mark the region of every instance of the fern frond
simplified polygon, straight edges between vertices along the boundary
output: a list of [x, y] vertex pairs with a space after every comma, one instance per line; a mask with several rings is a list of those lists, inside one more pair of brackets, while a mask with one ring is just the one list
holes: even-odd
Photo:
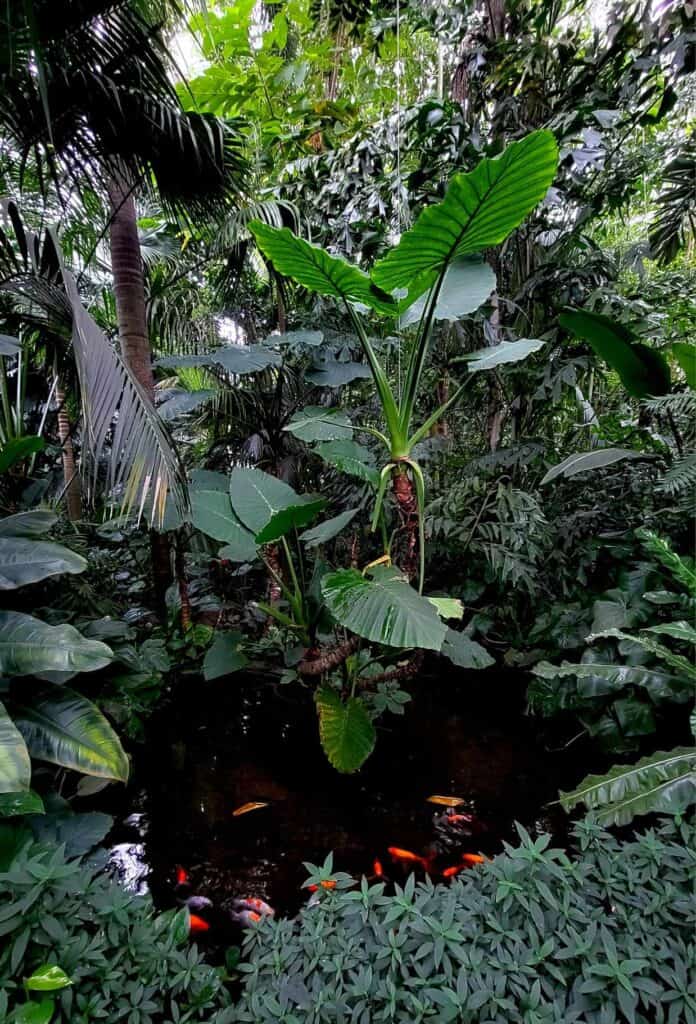
[[689, 490], [696, 495], [696, 453], [691, 453], [675, 461], [659, 482], [657, 489], [661, 492], [674, 496], [679, 495]]

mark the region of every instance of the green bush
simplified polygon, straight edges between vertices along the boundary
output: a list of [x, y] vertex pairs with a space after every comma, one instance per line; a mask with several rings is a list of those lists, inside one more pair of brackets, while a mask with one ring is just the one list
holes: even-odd
[[[213, 1024], [227, 1024], [230, 1020], [229, 995], [223, 981], [223, 972], [205, 963], [195, 945], [189, 944], [186, 912], [156, 914], [150, 899], [127, 892], [103, 873], [101, 864], [66, 858], [65, 847], [31, 840], [14, 857], [7, 871], [0, 874], [0, 1021], [21, 1024], [75, 1024], [125, 1022], [129, 1024], [181, 1024], [204, 1021]], [[35, 972], [46, 963], [58, 965], [72, 983], [63, 988], [59, 982], [47, 986]], [[28, 1009], [25, 982], [35, 974], [32, 990]]]
[[[409, 881], [388, 896], [382, 883], [350, 890], [348, 877], [336, 874], [337, 888], [321, 892], [318, 904], [305, 908], [295, 920], [268, 920], [248, 933], [243, 952], [244, 988], [231, 1020], [241, 1022], [364, 1024], [386, 1021], [413, 1024], [424, 1021], [493, 1024], [611, 1024], [616, 1021], [692, 1024], [696, 1021], [696, 986], [693, 885], [696, 862], [696, 826], [670, 822], [630, 842], [621, 842], [589, 822], [576, 827], [579, 854], [572, 860], [562, 851], [548, 849], [548, 835], [534, 841], [520, 828], [520, 846], [507, 848], [492, 863], [470, 871], [449, 885]], [[314, 883], [330, 876], [331, 861], [311, 876]]]

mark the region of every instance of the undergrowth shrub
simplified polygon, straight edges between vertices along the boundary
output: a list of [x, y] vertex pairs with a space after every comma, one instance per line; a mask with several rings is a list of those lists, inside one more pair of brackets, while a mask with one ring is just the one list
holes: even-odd
[[694, 880], [696, 867], [696, 825], [670, 822], [624, 843], [589, 822], [576, 826], [577, 855], [570, 859], [563, 851], [550, 849], [548, 835], [533, 841], [521, 827], [519, 847], [509, 847], [491, 863], [467, 872], [449, 885], [416, 882], [412, 876], [390, 896], [381, 882], [351, 890], [349, 877], [331, 873], [331, 861], [313, 872], [310, 882], [335, 878], [336, 889], [321, 890], [318, 904], [306, 907], [295, 920], [268, 920], [248, 933], [243, 952], [244, 992], [230, 1019], [240, 1022], [363, 1024], [385, 1021], [415, 1024], [425, 1021], [471, 1024], [612, 1024], [615, 1020], [641, 1024], [694, 1024], [696, 1020], [696, 953]]
[[[220, 970], [205, 963], [195, 945], [190, 945], [185, 912], [156, 914], [149, 897], [131, 894], [103, 873], [103, 857], [92, 863], [65, 857], [65, 846], [31, 841], [16, 854], [7, 871], [0, 873], [0, 1022], [11, 1024], [85, 1024], [89, 1022], [139, 1024], [183, 1024], [206, 1021], [210, 1024], [228, 1024], [230, 998]], [[36, 991], [28, 1002], [23, 983], [45, 964], [58, 964], [73, 984], [44, 995]]]

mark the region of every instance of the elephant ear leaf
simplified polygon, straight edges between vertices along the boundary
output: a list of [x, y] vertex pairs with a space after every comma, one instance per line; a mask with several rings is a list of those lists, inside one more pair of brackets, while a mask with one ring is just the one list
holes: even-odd
[[0, 701], [0, 794], [16, 794], [28, 791], [31, 777], [31, 771], [30, 758], [23, 737], [14, 724], [3, 704]]
[[559, 153], [554, 138], [549, 131], [541, 130], [507, 146], [498, 158], [482, 160], [470, 173], [454, 175], [442, 203], [425, 208], [411, 229], [403, 234], [398, 245], [376, 264], [372, 276], [375, 283], [386, 292], [409, 288], [417, 281], [421, 290], [431, 286], [440, 274], [458, 257], [476, 253], [500, 243], [516, 228], [544, 197], [556, 174]]
[[344, 773], [351, 773], [359, 769], [372, 752], [376, 741], [375, 727], [363, 703], [357, 698], [351, 697], [344, 703], [335, 691], [327, 687], [323, 687], [316, 693], [315, 698], [319, 719], [319, 727], [321, 744], [332, 766], [338, 771]]
[[636, 340], [630, 329], [606, 316], [584, 310], [566, 310], [559, 317], [560, 324], [576, 337], [587, 341], [597, 355], [618, 374], [624, 387], [631, 396], [638, 398], [666, 395], [671, 389], [671, 377], [668, 363], [659, 352]]
[[605, 775], [595, 775], [586, 777], [573, 792], [560, 792], [560, 800], [566, 811], [582, 803], [598, 824], [604, 826], [629, 824], [638, 814], [659, 813], [679, 814], [696, 801], [696, 748], [679, 748], [669, 752], [660, 752], [644, 758], [633, 765], [616, 765]]
[[378, 311], [396, 316], [398, 309], [396, 303], [389, 295], [382, 292], [363, 271], [339, 257], [332, 256], [320, 247], [313, 245], [294, 234], [287, 228], [273, 228], [259, 221], [252, 221], [249, 226], [262, 253], [270, 261], [277, 272], [295, 281], [312, 292], [350, 302], [363, 304]]

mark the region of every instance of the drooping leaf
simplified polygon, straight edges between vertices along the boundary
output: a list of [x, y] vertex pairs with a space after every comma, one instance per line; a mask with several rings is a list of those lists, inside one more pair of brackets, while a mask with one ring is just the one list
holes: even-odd
[[45, 442], [42, 437], [34, 436], [25, 436], [11, 439], [4, 444], [0, 450], [0, 475], [6, 472], [14, 465], [23, 461], [32, 455], [45, 450]]
[[542, 339], [519, 339], [512, 342], [502, 341], [497, 345], [477, 350], [457, 358], [456, 362], [465, 361], [467, 372], [472, 373], [492, 369], [498, 366], [523, 360], [530, 354], [542, 348], [545, 343]]
[[322, 581], [322, 593], [328, 609], [338, 623], [363, 638], [389, 646], [420, 648], [439, 651], [447, 631], [432, 603], [413, 589], [405, 578], [394, 568], [379, 566], [372, 571], [370, 579], [354, 569], [339, 570], [324, 577]]
[[309, 524], [326, 505], [326, 500], [316, 495], [299, 495], [286, 483], [257, 469], [234, 469], [230, 477], [230, 497], [233, 509], [244, 526], [254, 534], [258, 544], [266, 544], [278, 539], [292, 529], [298, 529]]
[[680, 814], [696, 800], [696, 748], [679, 748], [669, 752], [658, 752], [642, 759], [634, 765], [616, 765], [605, 775], [593, 775], [586, 777], [574, 791], [560, 793], [560, 800], [565, 809], [569, 810], [578, 804], [583, 804], [597, 822], [604, 827], [629, 824], [638, 814], [657, 813]]
[[690, 623], [684, 620], [679, 621], [659, 624], [651, 627], [646, 627], [645, 632], [649, 632], [669, 636], [675, 639], [683, 640], [692, 644], [696, 644], [696, 628]]
[[[226, 544], [227, 548], [221, 557], [234, 561], [253, 561], [257, 554], [257, 547], [254, 536], [240, 521], [234, 513], [229, 495], [226, 491], [196, 489], [191, 491], [191, 519], [194, 527], [214, 539]], [[224, 477], [226, 486], [228, 481]]]
[[618, 373], [623, 385], [630, 394], [638, 398], [665, 395], [671, 390], [671, 379], [668, 363], [658, 351], [638, 342], [632, 332], [624, 325], [602, 315], [584, 310], [566, 310], [559, 317], [560, 324], [574, 335], [589, 342], [596, 354]]
[[372, 376], [370, 368], [366, 364], [354, 361], [342, 362], [333, 359], [314, 364], [311, 370], [305, 373], [306, 380], [319, 387], [338, 387], [359, 379], [366, 379]]
[[206, 354], [169, 356], [158, 359], [155, 365], [166, 368], [220, 366], [231, 374], [242, 375], [255, 373], [272, 366], [279, 366], [283, 358], [267, 346], [257, 345], [227, 345]]
[[347, 440], [351, 438], [353, 430], [349, 417], [341, 409], [334, 407], [307, 406], [299, 412], [295, 413], [290, 422], [283, 428], [305, 442]]
[[319, 728], [321, 744], [332, 766], [342, 773], [351, 773], [359, 769], [372, 752], [376, 741], [375, 727], [363, 703], [357, 698], [351, 697], [344, 703], [336, 692], [327, 686], [316, 691], [315, 698], [319, 719]]
[[398, 308], [393, 299], [375, 286], [369, 276], [340, 257], [333, 257], [322, 249], [309, 243], [295, 235], [287, 228], [276, 229], [254, 220], [249, 226], [261, 251], [272, 263], [277, 272], [292, 279], [312, 292], [366, 305], [371, 308], [395, 316]]
[[692, 390], [696, 390], [696, 344], [685, 342], [676, 342], [671, 345], [670, 350], [684, 373], [688, 385]]
[[66, 624], [51, 626], [34, 617], [18, 612], [0, 611], [0, 673], [9, 676], [17, 676], [55, 672], [73, 672], [93, 671], [104, 667], [112, 661], [113, 653], [107, 645], [99, 641], [85, 638], [73, 626]]
[[298, 348], [302, 346], [317, 347], [322, 344], [324, 337], [324, 333], [319, 330], [298, 329], [281, 334], [272, 334], [263, 339], [263, 344], [268, 345], [287, 345], [291, 348]]
[[31, 768], [29, 755], [23, 738], [10, 717], [4, 705], [0, 701], [0, 794], [15, 794], [21, 792], [28, 792], [31, 779]]
[[532, 672], [541, 678], [553, 680], [557, 678], [574, 677], [578, 679], [578, 692], [580, 696], [591, 698], [615, 692], [628, 685], [644, 687], [654, 700], [667, 697], [674, 700], [684, 700], [693, 689], [693, 685], [688, 679], [640, 664], [630, 665], [590, 661], [578, 663], [563, 662], [559, 667], [543, 660], [533, 667]]
[[359, 510], [357, 509], [351, 509], [343, 512], [338, 515], [327, 520], [320, 524], [305, 531], [301, 534], [299, 539], [302, 540], [307, 547], [315, 547], [328, 542], [341, 532], [352, 520]]
[[440, 652], [456, 666], [467, 669], [480, 669], [487, 668], [495, 664], [495, 660], [483, 647], [464, 632], [448, 629]]
[[12, 590], [56, 575], [81, 573], [87, 568], [87, 561], [82, 556], [59, 544], [16, 537], [0, 537], [0, 591]]
[[421, 291], [432, 285], [440, 272], [458, 257], [480, 252], [501, 242], [516, 228], [544, 197], [555, 176], [558, 159], [557, 147], [552, 134], [547, 131], [538, 131], [517, 142], [510, 143], [498, 158], [482, 160], [471, 173], [454, 175], [443, 201], [424, 210], [412, 228], [403, 234], [398, 245], [376, 264], [373, 273], [374, 282], [387, 293], [411, 287], [414, 282], [421, 282]]
[[127, 783], [129, 772], [128, 759], [115, 732], [100, 710], [90, 701], [67, 687], [52, 687], [41, 690], [33, 695], [30, 703], [17, 704], [14, 711], [16, 725], [22, 734], [32, 757], [86, 774]]
[[[434, 318], [438, 320], [454, 321], [478, 309], [489, 297], [496, 287], [496, 277], [489, 264], [464, 258], [454, 261], [447, 269], [436, 304]], [[399, 321], [403, 328], [419, 321], [425, 308], [427, 300], [427, 293], [423, 293], [400, 315]]]
[[248, 663], [247, 657], [239, 648], [244, 636], [239, 631], [225, 632], [217, 632], [212, 644], [206, 653], [203, 665], [204, 679], [211, 680], [222, 677], [244, 668]]
[[38, 509], [7, 516], [0, 520], [0, 537], [19, 537], [40, 536], [46, 534], [55, 524], [58, 518], [54, 511]]
[[376, 488], [379, 481], [379, 474], [374, 465], [374, 461], [371, 451], [352, 440], [345, 439], [343, 440], [331, 441], [318, 444], [314, 450], [324, 460], [339, 470], [349, 475], [369, 483]]
[[643, 453], [621, 448], [602, 448], [587, 452], [575, 453], [565, 459], [560, 463], [548, 470], [541, 482], [541, 486], [560, 476], [571, 477], [581, 473], [605, 467], [621, 461], [645, 458]]

